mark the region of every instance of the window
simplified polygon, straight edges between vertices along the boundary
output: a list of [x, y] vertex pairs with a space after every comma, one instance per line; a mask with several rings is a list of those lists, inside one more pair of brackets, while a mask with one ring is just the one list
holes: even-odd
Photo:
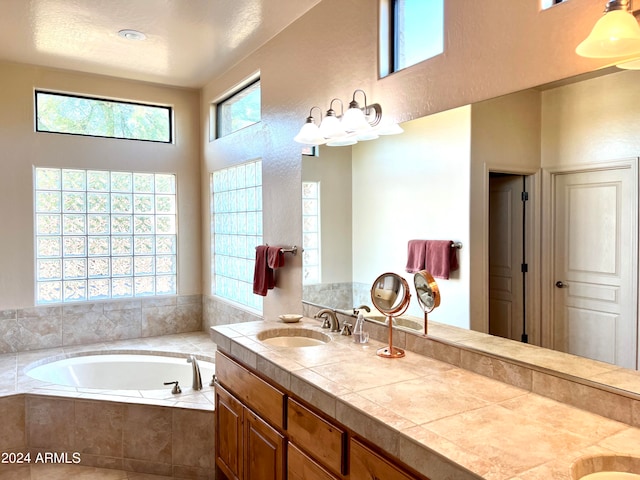
[[549, 8], [554, 5], [562, 3], [568, 0], [542, 0], [542, 8], [545, 9]]
[[320, 197], [320, 182], [302, 182], [303, 240], [303, 284], [313, 284], [320, 283]]
[[51, 168], [35, 168], [36, 304], [42, 304], [176, 294], [176, 175]]
[[408, 67], [443, 53], [444, 49], [444, 0], [381, 0], [381, 31], [380, 54], [381, 76], [385, 76], [391, 73]]
[[212, 249], [213, 293], [218, 296], [262, 313], [262, 297], [253, 294], [253, 278], [255, 263], [255, 248], [262, 243], [262, 161], [256, 161], [216, 171], [212, 175], [212, 230], [213, 236]]
[[89, 136], [171, 143], [172, 139], [172, 108], [164, 106], [156, 106], [63, 94], [51, 92], [36, 91], [35, 97], [36, 109], [36, 131]]
[[223, 137], [243, 128], [254, 124], [260, 122], [261, 118], [261, 92], [260, 81], [258, 80], [221, 101], [216, 105], [216, 138]]

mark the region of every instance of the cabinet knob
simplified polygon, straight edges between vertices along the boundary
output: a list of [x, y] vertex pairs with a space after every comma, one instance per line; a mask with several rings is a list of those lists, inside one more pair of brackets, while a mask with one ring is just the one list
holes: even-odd
[[568, 285], [565, 283], [561, 281], [557, 281], [555, 284], [556, 287], [559, 288], [566, 288]]

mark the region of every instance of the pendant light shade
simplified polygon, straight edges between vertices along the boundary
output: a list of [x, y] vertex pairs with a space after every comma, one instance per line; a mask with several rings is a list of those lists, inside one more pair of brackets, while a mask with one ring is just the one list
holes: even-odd
[[611, 0], [607, 5], [605, 13], [596, 23], [588, 37], [576, 47], [576, 53], [581, 56], [592, 58], [614, 58], [640, 54], [640, 27], [634, 15], [630, 12], [628, 0]]
[[348, 132], [356, 132], [365, 131], [371, 128], [370, 124], [367, 121], [363, 112], [359, 107], [358, 102], [351, 102], [350, 107], [345, 113], [342, 120], [343, 128]]
[[311, 111], [309, 116], [307, 118], [305, 124], [301, 128], [298, 134], [294, 137], [294, 141], [302, 144], [315, 146], [320, 145], [326, 142], [326, 140], [322, 135], [318, 126], [314, 123], [314, 119], [311, 112], [314, 108], [320, 108], [318, 107], [312, 107]]

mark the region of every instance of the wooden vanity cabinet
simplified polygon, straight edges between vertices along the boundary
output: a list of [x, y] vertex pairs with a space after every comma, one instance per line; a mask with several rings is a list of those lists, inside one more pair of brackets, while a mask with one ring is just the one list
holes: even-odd
[[242, 466], [244, 443], [244, 405], [218, 384], [215, 389], [215, 430], [216, 464], [229, 480], [239, 480], [243, 478]]
[[331, 422], [326, 420], [299, 402], [289, 397], [287, 401], [287, 432], [290, 441], [310, 454], [316, 461], [335, 474], [346, 474], [346, 444], [347, 436], [346, 431], [340, 428]]
[[329, 480], [426, 480], [421, 476], [413, 475], [382, 452], [376, 451], [350, 435], [348, 431], [335, 424], [332, 420], [294, 398], [289, 397], [281, 390], [219, 351], [216, 356], [215, 419], [215, 452], [217, 472], [230, 480]]
[[351, 438], [350, 443], [350, 480], [416, 480], [422, 477], [416, 477], [409, 474], [389, 459], [377, 453], [356, 439]]
[[284, 424], [284, 393], [280, 391], [225, 355], [218, 352], [216, 356], [215, 416], [215, 453], [217, 470], [230, 480], [285, 480], [286, 439], [280, 431]]
[[313, 459], [307, 455], [292, 443], [289, 443], [287, 448], [288, 452], [287, 470], [288, 474], [288, 480], [339, 480], [339, 478], [330, 473]]

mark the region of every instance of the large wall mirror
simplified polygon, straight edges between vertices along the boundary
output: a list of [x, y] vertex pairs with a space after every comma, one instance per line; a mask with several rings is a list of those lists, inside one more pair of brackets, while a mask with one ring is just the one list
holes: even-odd
[[[303, 208], [304, 240], [312, 247], [304, 269], [303, 302], [346, 310], [367, 302], [369, 285], [382, 271], [405, 272], [408, 240], [414, 239], [452, 240], [463, 244], [458, 253], [459, 270], [452, 272], [449, 280], [437, 280], [443, 302], [429, 320], [441, 324], [488, 333], [624, 367], [629, 374], [625, 385], [612, 385], [640, 394], [638, 368], [638, 242], [638, 160], [640, 149], [640, 72], [608, 69], [424, 117], [402, 124], [405, 133], [345, 147], [320, 147], [317, 156], [302, 156], [304, 191], [315, 192]], [[424, 315], [415, 301], [406, 313], [418, 321]], [[529, 190], [529, 202], [521, 203], [521, 191]], [[523, 258], [529, 270], [525, 277], [521, 274]], [[606, 342], [595, 344], [593, 338], [607, 338]], [[412, 284], [412, 274], [404, 272], [405, 278]], [[554, 237], [560, 232], [572, 241]], [[478, 278], [487, 284], [478, 289]], [[575, 313], [587, 309], [587, 316]], [[587, 175], [596, 172], [595, 180]]]

